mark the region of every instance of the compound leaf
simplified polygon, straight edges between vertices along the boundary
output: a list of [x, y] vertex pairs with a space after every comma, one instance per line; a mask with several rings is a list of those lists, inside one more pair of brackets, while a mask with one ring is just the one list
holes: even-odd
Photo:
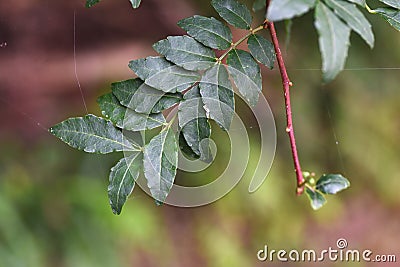
[[392, 8], [378, 8], [374, 10], [374, 11], [380, 15], [393, 27], [397, 30], [400, 31], [400, 10], [399, 10]]
[[178, 144], [172, 129], [168, 128], [157, 135], [144, 147], [144, 172], [151, 194], [156, 201], [160, 202], [164, 202], [173, 185], [176, 173], [178, 156]]
[[379, 1], [384, 3], [388, 5], [397, 9], [400, 9], [400, 0], [379, 0]]
[[257, 61], [271, 69], [273, 69], [276, 56], [275, 57], [275, 52], [273, 44], [268, 40], [262, 36], [261, 35], [253, 34], [255, 35], [251, 35], [248, 39], [248, 46], [251, 54]]
[[316, 184], [316, 189], [325, 194], [335, 194], [349, 187], [350, 183], [346, 178], [339, 174], [325, 174], [320, 177]]
[[214, 49], [218, 49], [222, 50], [227, 49], [231, 46], [232, 40], [232, 34], [230, 30], [226, 25], [212, 17], [211, 18], [195, 15], [195, 16], [184, 19], [178, 22], [178, 26], [185, 30], [188, 34], [204, 45]]
[[110, 203], [113, 213], [119, 215], [121, 212], [123, 206], [134, 189], [135, 183], [139, 175], [143, 165], [142, 156], [141, 152], [134, 152], [129, 156], [121, 159], [111, 170], [109, 177], [108, 195]]
[[242, 4], [235, 0], [213, 0], [212, 5], [222, 18], [230, 24], [237, 28], [244, 29], [250, 29], [252, 22], [252, 17], [250, 12], [246, 6]]
[[170, 36], [154, 44], [153, 47], [159, 54], [164, 55], [166, 59], [181, 67], [188, 70], [193, 71], [203, 70], [208, 68], [215, 64], [216, 60], [216, 56], [213, 50], [204, 46], [193, 38], [188, 36]]
[[262, 82], [260, 66], [258, 64], [251, 55], [251, 54], [245, 51], [241, 50], [234, 49], [229, 53], [227, 58], [228, 68], [231, 75], [239, 91], [250, 104], [250, 105], [254, 106], [257, 104], [260, 92], [262, 91]]
[[114, 126], [111, 122], [90, 114], [84, 117], [72, 118], [66, 120], [50, 128], [50, 132], [57, 137], [70, 146], [79, 150], [82, 150], [89, 153], [96, 153], [105, 154], [120, 151], [138, 151], [138, 145], [130, 142], [124, 137], [122, 132]]
[[229, 75], [224, 65], [218, 64], [205, 72], [200, 83], [200, 92], [206, 113], [207, 118], [210, 118], [214, 120], [225, 130], [229, 130], [230, 124], [231, 124], [234, 112], [234, 94], [232, 86], [229, 80]]
[[194, 153], [201, 157], [199, 158], [205, 161], [208, 161], [211, 155], [211, 151], [209, 147], [209, 143], [208, 139], [211, 135], [211, 127], [206, 116], [206, 113], [204, 109], [200, 94], [199, 87], [195, 86], [185, 94], [184, 99], [185, 100], [180, 103], [178, 112], [179, 124], [181, 131], [186, 142]]
[[372, 49], [374, 45], [374, 35], [371, 29], [371, 25], [362, 13], [355, 5], [342, 0], [325, 0], [325, 3], [334, 10], [335, 13], [346, 22], [348, 26], [360, 35]]
[[327, 201], [322, 193], [316, 190], [313, 190], [307, 187], [306, 188], [306, 193], [310, 201], [310, 203], [313, 209], [316, 210], [320, 209], [323, 205], [325, 205]]
[[349, 44], [350, 28], [346, 25], [326, 6], [322, 2], [318, 2], [315, 13], [315, 26], [319, 35], [319, 44], [323, 63], [322, 67], [323, 73], [323, 78], [325, 82], [329, 82], [335, 78], [339, 72], [343, 69], [347, 55]]
[[315, 6], [317, 0], [271, 0], [269, 7], [267, 11], [266, 18], [271, 21], [277, 21], [294, 18], [293, 17], [302, 15]]
[[117, 127], [128, 130], [135, 131], [140, 131], [148, 129], [151, 129], [162, 126], [165, 122], [165, 118], [161, 113], [155, 114], [150, 114], [150, 115], [138, 113], [131, 109], [126, 108], [119, 103], [117, 98], [111, 93], [98, 97], [98, 102], [104, 116], [112, 121]]

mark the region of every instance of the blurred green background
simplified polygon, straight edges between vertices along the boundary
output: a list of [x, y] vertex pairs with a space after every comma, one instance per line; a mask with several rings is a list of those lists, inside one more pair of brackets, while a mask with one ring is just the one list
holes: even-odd
[[[0, 191], [0, 267], [41, 266], [89, 267], [166, 266], [310, 266], [310, 263], [259, 262], [255, 254], [266, 245], [271, 249], [319, 249], [336, 248], [337, 238], [346, 238], [350, 249], [370, 249], [376, 254], [395, 254], [400, 261], [400, 199], [398, 191], [400, 187], [400, 35], [379, 18], [370, 16], [376, 36], [376, 47], [371, 51], [354, 32], [346, 68], [335, 81], [327, 85], [321, 85], [320, 58], [311, 14], [294, 21], [291, 41], [285, 52], [289, 73], [295, 85], [292, 92], [295, 127], [303, 169], [318, 173], [343, 173], [352, 183], [351, 188], [337, 196], [328, 198], [328, 204], [318, 212], [312, 211], [305, 196], [295, 197], [295, 179], [285, 125], [284, 106], [278, 70], [264, 71], [264, 92], [275, 115], [278, 138], [276, 157], [267, 180], [254, 195], [246, 192], [258, 152], [259, 136], [246, 112], [252, 150], [251, 162], [243, 180], [233, 191], [219, 201], [203, 207], [187, 209], [167, 206], [159, 207], [137, 187], [120, 216], [114, 216], [108, 204], [107, 194], [108, 172], [121, 155], [101, 156], [75, 151], [49, 134], [46, 128], [69, 117], [86, 114], [75, 75], [74, 46], [76, 50], [76, 69], [89, 112], [99, 114], [95, 98], [108, 90], [110, 82], [134, 77], [127, 66], [129, 60], [154, 55], [150, 45], [168, 35], [184, 33], [175, 25], [178, 20], [196, 14], [215, 16], [208, 1], [160, 0], [144, 0], [141, 9], [133, 11], [128, 0], [105, 0], [90, 10], [84, 9], [84, 1], [17, 0], [0, 3]], [[194, 175], [180, 172], [177, 177], [182, 183], [195, 177], [211, 178], [225, 168], [221, 161], [207, 171]], [[334, 263], [327, 261], [314, 266], [398, 266], [394, 263]], [[220, 146], [218, 159], [229, 157], [225, 134], [215, 134], [214, 138]], [[285, 41], [284, 27], [279, 24], [278, 29], [281, 41]], [[257, 20], [262, 22], [262, 14], [257, 14]]]

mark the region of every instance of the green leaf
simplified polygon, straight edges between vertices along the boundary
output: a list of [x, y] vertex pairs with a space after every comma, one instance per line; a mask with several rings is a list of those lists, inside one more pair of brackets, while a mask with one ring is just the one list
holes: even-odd
[[144, 59], [133, 60], [129, 62], [129, 68], [134, 71], [139, 78], [144, 81], [145, 80], [150, 77], [164, 70], [173, 66], [173, 64], [165, 59], [164, 57], [158, 57], [160, 56], [156, 57], [148, 57]]
[[86, 7], [89, 8], [96, 4], [100, 2], [100, 0], [87, 0], [86, 3]]
[[178, 22], [178, 26], [185, 30], [188, 34], [204, 45], [211, 48], [222, 50], [227, 49], [231, 46], [232, 40], [232, 34], [230, 30], [226, 25], [212, 17], [211, 18], [195, 15], [195, 16], [184, 19]]
[[212, 5], [222, 18], [230, 24], [237, 28], [244, 29], [250, 29], [252, 22], [252, 17], [250, 12], [246, 6], [242, 4], [235, 0], [213, 0]]
[[104, 116], [112, 121], [117, 127], [128, 130], [135, 131], [140, 131], [148, 129], [151, 129], [162, 126], [166, 122], [164, 117], [161, 113], [148, 115], [138, 113], [121, 105], [116, 97], [111, 93], [98, 97], [98, 102]]
[[274, 47], [272, 43], [268, 40], [262, 36], [255, 34], [251, 35], [248, 39], [248, 46], [251, 54], [257, 61], [271, 69], [273, 69], [275, 60], [276, 59]]
[[351, 2], [359, 5], [360, 6], [365, 8], [366, 2], [366, 0], [348, 0], [346, 1]]
[[89, 153], [96, 153], [105, 154], [120, 151], [138, 151], [138, 145], [131, 143], [124, 137], [122, 132], [116, 128], [114, 126], [111, 122], [90, 114], [84, 117], [72, 118], [66, 120], [50, 128], [50, 132], [57, 137], [70, 146], [79, 150], [82, 150]]
[[307, 187], [306, 188], [306, 193], [310, 201], [310, 203], [313, 209], [316, 210], [320, 209], [323, 205], [325, 205], [327, 201], [326, 200], [323, 194], [316, 190], [313, 190]]
[[198, 159], [201, 157], [199, 156], [193, 152], [193, 151], [186, 141], [185, 137], [183, 135], [182, 131], [180, 131], [179, 138], [179, 147], [181, 151], [187, 158], [192, 159]]
[[139, 7], [141, 2], [141, 0], [130, 0], [131, 3], [133, 8], [135, 8], [135, 9]]
[[267, 19], [271, 21], [279, 21], [281, 20], [290, 19], [294, 17], [299, 16], [305, 13], [315, 6], [317, 0], [271, 0], [266, 16]]
[[206, 47], [191, 37], [187, 36], [170, 36], [166, 39], [162, 40], [154, 44], [153, 47], [159, 54], [164, 55], [166, 59], [185, 69], [194, 71], [203, 70], [208, 68], [214, 65], [216, 61], [216, 56], [213, 50]]
[[232, 86], [229, 77], [228, 73], [224, 65], [218, 64], [205, 72], [200, 83], [200, 91], [206, 112], [206, 116], [216, 121], [219, 125], [219, 126], [225, 130], [229, 130], [230, 125], [232, 121], [234, 112], [234, 94]]
[[266, 1], [264, 0], [255, 0], [253, 4], [253, 7], [252, 8], [254, 12], [258, 11], [265, 8], [266, 6]]
[[140, 79], [136, 78], [138, 79], [133, 79], [117, 82], [111, 84], [111, 88], [112, 92], [123, 106], [128, 107], [132, 97], [143, 83]]
[[397, 9], [400, 9], [400, 0], [379, 0], [379, 1], [384, 3], [388, 5]]
[[334, 10], [335, 14], [337, 15], [345, 21], [349, 27], [359, 34], [372, 49], [374, 45], [374, 35], [371, 29], [371, 25], [362, 13], [355, 5], [342, 0], [325, 0], [325, 3]]
[[200, 80], [201, 76], [197, 72], [189, 71], [177, 66], [173, 66], [163, 70], [151, 76], [144, 81], [149, 86], [167, 93], [172, 93], [181, 92], [187, 89]]
[[176, 173], [178, 154], [178, 145], [173, 130], [168, 128], [155, 137], [145, 146], [144, 153], [144, 173], [147, 180], [150, 191], [154, 199], [160, 202], [164, 202], [173, 185]]
[[211, 135], [211, 127], [206, 116], [206, 112], [205, 112], [201, 98], [199, 87], [195, 86], [185, 94], [184, 99], [185, 100], [180, 103], [178, 112], [179, 124], [182, 133], [187, 143], [195, 154], [200, 156], [200, 160], [209, 161], [211, 155], [211, 151], [209, 145], [209, 139]]
[[397, 30], [400, 31], [400, 10], [397, 10], [393, 8], [378, 8], [374, 10], [374, 11], [380, 15], [393, 27]]
[[169, 108], [178, 103], [182, 100], [182, 93], [166, 93], [153, 88], [146, 85], [142, 85], [135, 93], [132, 97], [129, 107], [133, 109], [137, 112], [145, 114], [160, 112], [165, 109]]
[[[112, 85], [112, 91], [122, 105], [131, 109], [135, 110], [137, 112], [146, 114], [153, 113], [159, 113], [166, 109], [167, 109], [178, 103], [182, 100], [182, 93], [165, 93], [161, 91], [157, 90], [146, 85], [139, 79], [135, 79], [114, 83]], [[137, 100], [133, 100], [134, 95]]]
[[245, 51], [236, 49], [229, 52], [227, 59], [227, 63], [229, 67], [229, 71], [239, 91], [243, 96], [249, 103], [250, 105], [254, 106], [257, 104], [260, 92], [262, 91], [262, 83], [261, 72], [260, 67], [251, 55], [251, 54]]
[[121, 212], [123, 206], [134, 189], [135, 183], [139, 175], [143, 165], [142, 156], [141, 152], [135, 152], [129, 156], [120, 160], [111, 170], [109, 178], [108, 194], [110, 203], [113, 213], [119, 215]]
[[315, 15], [315, 26], [319, 35], [319, 44], [323, 63], [322, 68], [324, 81], [328, 82], [334, 79], [337, 75], [344, 67], [345, 61], [347, 57], [348, 48], [349, 46], [350, 28], [343, 23], [330, 9], [321, 2], [317, 3]]
[[350, 183], [346, 178], [339, 174], [325, 174], [320, 177], [316, 184], [316, 189], [320, 191], [325, 194], [335, 194], [349, 187]]

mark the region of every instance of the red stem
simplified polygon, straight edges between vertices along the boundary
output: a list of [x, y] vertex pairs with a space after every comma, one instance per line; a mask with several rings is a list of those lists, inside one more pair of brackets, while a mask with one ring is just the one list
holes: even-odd
[[[269, 29], [270, 34], [275, 50], [283, 85], [285, 102], [286, 110], [287, 126], [286, 131], [288, 133], [290, 141], [292, 155], [296, 174], [297, 182], [297, 194], [300, 195], [304, 192], [304, 184], [305, 180], [302, 172], [298, 155], [294, 132], [292, 114], [290, 94], [290, 87], [293, 85], [288, 76], [281, 51], [275, 28], [274, 23], [266, 20], [265, 27]], [[267, 0], [267, 8], [270, 1]]]

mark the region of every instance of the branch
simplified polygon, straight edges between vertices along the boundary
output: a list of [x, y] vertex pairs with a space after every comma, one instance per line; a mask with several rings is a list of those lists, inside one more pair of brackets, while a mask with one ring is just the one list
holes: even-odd
[[[290, 142], [292, 155], [296, 174], [297, 184], [297, 194], [300, 195], [304, 192], [304, 188], [305, 180], [302, 172], [298, 155], [293, 126], [292, 112], [290, 94], [290, 87], [293, 85], [288, 76], [281, 51], [275, 28], [274, 23], [266, 20], [264, 26], [265, 28], [269, 29], [270, 34], [272, 42], [273, 43], [281, 76], [283, 85], [285, 102], [287, 123], [286, 132], [288, 133]], [[268, 8], [270, 0], [267, 0], [267, 8]]]

